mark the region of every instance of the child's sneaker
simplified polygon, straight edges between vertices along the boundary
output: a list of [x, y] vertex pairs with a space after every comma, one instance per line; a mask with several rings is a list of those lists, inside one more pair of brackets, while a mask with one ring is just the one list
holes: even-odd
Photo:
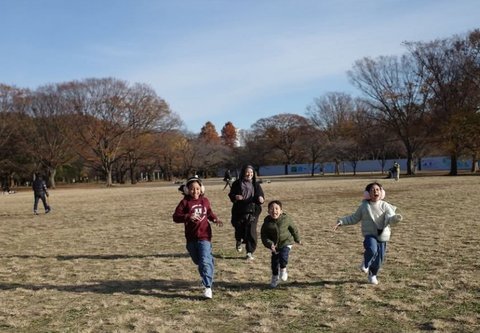
[[270, 286], [272, 288], [276, 288], [278, 284], [279, 278], [279, 276], [277, 275], [272, 275]]
[[253, 260], [254, 258], [252, 253], [248, 252], [246, 256], [246, 259], [249, 260]]
[[361, 264], [359, 267], [359, 269], [363, 272], [367, 274], [369, 271], [370, 270], [366, 267], [365, 266], [363, 260]]
[[238, 253], [242, 252], [241, 242], [237, 241], [236, 244], [236, 248], [237, 252], [240, 252]]
[[288, 277], [287, 269], [285, 268], [281, 268], [280, 271], [280, 279], [283, 281], [287, 281]]
[[204, 297], [208, 299], [212, 299], [213, 296], [212, 289], [207, 287], [206, 289], [205, 287], [204, 293]]
[[378, 285], [378, 281], [376, 275], [369, 275], [368, 278], [369, 283], [374, 285]]

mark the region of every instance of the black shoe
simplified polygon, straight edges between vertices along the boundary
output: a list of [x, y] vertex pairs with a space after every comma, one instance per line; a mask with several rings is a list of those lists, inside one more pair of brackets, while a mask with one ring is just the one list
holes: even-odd
[[45, 210], [45, 214], [47, 214], [52, 210], [49, 208]]
[[240, 241], [236, 241], [236, 248], [237, 252], [241, 252], [242, 250], [242, 246], [241, 248], [242, 242]]

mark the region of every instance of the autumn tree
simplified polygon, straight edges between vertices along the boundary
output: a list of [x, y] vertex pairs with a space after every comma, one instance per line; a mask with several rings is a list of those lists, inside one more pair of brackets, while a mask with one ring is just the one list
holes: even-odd
[[199, 139], [209, 143], [220, 143], [220, 138], [213, 123], [209, 121], [207, 121], [203, 127], [202, 126], [201, 131], [199, 135]]
[[237, 142], [237, 130], [232, 123], [233, 122], [226, 122], [221, 131], [221, 139], [224, 145], [225, 145], [231, 148], [235, 147]]

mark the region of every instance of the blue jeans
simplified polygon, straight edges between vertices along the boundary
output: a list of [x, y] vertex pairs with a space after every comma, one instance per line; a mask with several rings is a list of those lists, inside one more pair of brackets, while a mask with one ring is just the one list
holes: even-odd
[[369, 268], [369, 275], [377, 275], [378, 272], [384, 261], [386, 252], [387, 244], [386, 242], [378, 242], [375, 236], [368, 235], [365, 238], [363, 243], [365, 251], [364, 254], [364, 265]]
[[213, 285], [214, 269], [214, 259], [212, 253], [212, 245], [210, 241], [204, 240], [199, 241], [189, 242], [188, 241], [186, 247], [188, 251], [193, 262], [198, 266], [198, 270], [201, 277], [202, 283], [204, 286], [209, 288]]
[[285, 246], [276, 250], [279, 252], [276, 254], [272, 252], [271, 259], [271, 263], [272, 275], [279, 275], [279, 267], [282, 268], [286, 268], [288, 261], [289, 256], [290, 248], [289, 246]]

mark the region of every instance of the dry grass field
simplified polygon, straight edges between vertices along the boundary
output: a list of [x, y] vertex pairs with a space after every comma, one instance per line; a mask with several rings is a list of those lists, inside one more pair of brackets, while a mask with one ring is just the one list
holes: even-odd
[[393, 228], [385, 265], [379, 275], [379, 286], [368, 285], [365, 275], [356, 269], [362, 260], [362, 239], [359, 225], [342, 228], [335, 233], [331, 230], [337, 218], [352, 213], [360, 202], [364, 186], [376, 177], [359, 177], [300, 179], [275, 179], [263, 185], [267, 200], [281, 199], [286, 212], [292, 215], [301, 233], [304, 246], [294, 246], [290, 256], [289, 279], [274, 290], [268, 287], [270, 276], [270, 252], [260, 244], [254, 261], [248, 262], [235, 251], [232, 227], [229, 222], [231, 205], [219, 179], [206, 181], [207, 194], [214, 210], [225, 223], [223, 228], [213, 226], [213, 242], [216, 270], [213, 300], [203, 300], [199, 274], [186, 252], [183, 226], [172, 222], [171, 215], [181, 197], [176, 185], [156, 184], [104, 188], [99, 185], [88, 188], [62, 188], [51, 191], [50, 202], [54, 210], [49, 214], [32, 215], [33, 194], [27, 190], [11, 195], [0, 195], [0, 332], [345, 332], [480, 332], [480, 176], [442, 177], [438, 176], [403, 178], [398, 182], [380, 179], [386, 190], [386, 200], [398, 207], [405, 220]]

